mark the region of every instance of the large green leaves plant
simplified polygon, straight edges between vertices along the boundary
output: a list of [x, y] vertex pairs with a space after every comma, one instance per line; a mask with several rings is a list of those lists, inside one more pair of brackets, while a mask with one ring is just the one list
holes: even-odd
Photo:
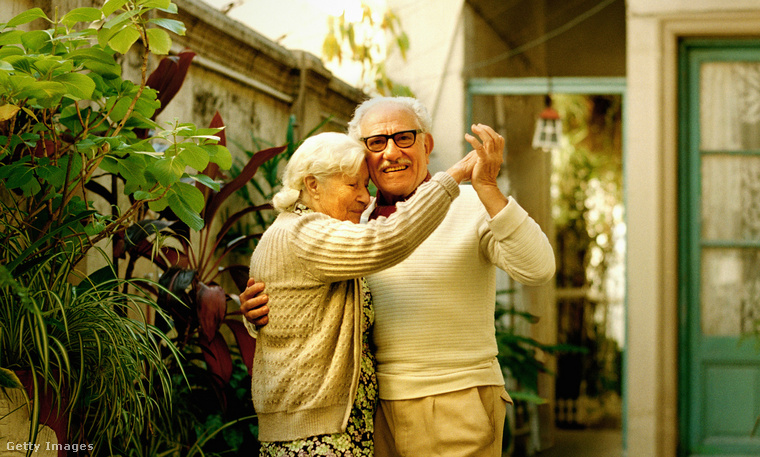
[[[205, 226], [201, 214], [205, 199], [201, 189], [219, 190], [219, 184], [201, 172], [210, 166], [228, 168], [232, 161], [228, 149], [219, 143], [219, 128], [202, 129], [177, 121], [162, 127], [153, 120], [172, 90], [162, 85], [160, 95], [148, 83], [147, 71], [151, 56], [167, 54], [172, 43], [168, 32], [184, 34], [184, 26], [177, 20], [153, 17], [154, 10], [176, 14], [176, 7], [168, 0], [107, 0], [102, 8], [78, 8], [52, 19], [35, 7], [0, 25], [0, 255], [0, 367], [25, 374], [33, 411], [30, 440], [34, 440], [36, 422], [47, 422], [42, 413], [53, 412], [60, 441], [96, 444], [97, 454], [125, 448], [159, 416], [167, 414], [168, 409], [157, 405], [171, 396], [171, 383], [162, 351], [178, 352], [144, 318], [130, 319], [122, 312], [130, 308], [137, 314], [156, 303], [141, 284], [116, 279], [115, 269], [110, 265], [89, 275], [79, 270], [82, 260], [103, 253], [98, 242], [108, 241], [141, 218], [146, 209], [171, 213], [194, 231]], [[118, 58], [129, 51], [139, 54], [142, 60], [140, 82], [123, 79]], [[120, 192], [103, 192], [110, 174], [120, 186]], [[46, 30], [21, 30], [32, 21], [48, 25]], [[96, 204], [98, 195], [108, 195], [104, 205]], [[59, 430], [63, 421], [69, 433]]]
[[[191, 124], [176, 122], [163, 127], [152, 120], [160, 105], [155, 91], [147, 86], [147, 70], [150, 54], [167, 54], [171, 42], [167, 30], [184, 34], [184, 28], [179, 21], [148, 17], [153, 9], [176, 13], [176, 7], [168, 0], [110, 0], [101, 8], [78, 8], [53, 21], [38, 8], [32, 9], [0, 25], [0, 161], [0, 186], [11, 192], [16, 223], [30, 231], [32, 243], [44, 234], [58, 229], [63, 221], [73, 217], [82, 225], [37, 247], [38, 256], [69, 243], [76, 263], [95, 244], [131, 224], [145, 205], [156, 212], [169, 208], [192, 229], [200, 229], [204, 223], [199, 214], [204, 205], [201, 190], [185, 181], [193, 180], [216, 189], [219, 185], [201, 173], [211, 162], [227, 169], [232, 162], [228, 149], [218, 144], [218, 129], [199, 129]], [[90, 213], [90, 182], [102, 172], [117, 174], [124, 182], [124, 191], [130, 198], [129, 206], [111, 211]], [[129, 51], [138, 40], [142, 45], [142, 76], [139, 84], [123, 79], [116, 56]], [[37, 19], [48, 22], [52, 27], [44, 30], [21, 31], [17, 27]], [[145, 131], [153, 132], [152, 136], [137, 135]]]

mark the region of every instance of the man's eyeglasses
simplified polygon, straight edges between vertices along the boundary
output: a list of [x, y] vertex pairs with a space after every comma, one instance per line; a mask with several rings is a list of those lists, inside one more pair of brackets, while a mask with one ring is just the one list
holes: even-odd
[[397, 147], [402, 148], [408, 148], [415, 144], [417, 134], [422, 132], [422, 130], [416, 129], [397, 132], [389, 135], [382, 134], [374, 135], [369, 137], [361, 138], [369, 151], [374, 152], [381, 152], [386, 148], [388, 140], [392, 138]]

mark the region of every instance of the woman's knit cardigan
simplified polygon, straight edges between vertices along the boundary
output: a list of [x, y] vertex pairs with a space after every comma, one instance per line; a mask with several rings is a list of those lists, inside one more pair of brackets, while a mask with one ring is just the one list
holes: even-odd
[[[264, 234], [251, 259], [250, 276], [264, 282], [269, 299], [269, 324], [259, 330], [253, 367], [252, 396], [259, 423], [259, 439], [263, 441], [290, 441], [311, 436], [344, 432], [357, 389], [361, 351], [361, 277], [397, 264], [409, 256], [443, 220], [452, 201], [459, 193], [457, 182], [446, 173], [438, 173], [428, 182], [418, 188], [413, 198], [398, 205], [398, 211], [391, 216], [362, 224], [340, 221], [320, 213], [297, 214], [283, 211]], [[246, 322], [250, 332], [255, 335], [255, 329]]]

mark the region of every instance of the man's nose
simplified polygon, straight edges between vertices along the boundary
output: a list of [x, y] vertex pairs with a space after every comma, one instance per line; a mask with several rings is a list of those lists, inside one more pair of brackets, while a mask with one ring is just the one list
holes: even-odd
[[386, 160], [393, 161], [401, 157], [402, 153], [401, 149], [396, 145], [395, 141], [390, 137], [387, 142], [386, 147], [383, 151], [383, 156]]

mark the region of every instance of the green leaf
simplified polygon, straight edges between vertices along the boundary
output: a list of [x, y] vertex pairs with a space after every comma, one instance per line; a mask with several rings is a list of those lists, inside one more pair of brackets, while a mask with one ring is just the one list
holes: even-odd
[[133, 112], [133, 118], [140, 114], [145, 118], [150, 119], [154, 114], [156, 109], [160, 108], [160, 102], [156, 98], [156, 93], [153, 89], [145, 88], [138, 100]]
[[107, 42], [113, 49], [122, 54], [126, 54], [134, 43], [141, 37], [137, 29], [129, 25], [117, 33]]
[[18, 15], [11, 19], [7, 24], [8, 27], [16, 27], [16, 26], [28, 23], [36, 19], [44, 18], [49, 22], [51, 22], [47, 17], [41, 8], [33, 8]]
[[178, 155], [185, 164], [200, 172], [206, 168], [209, 162], [209, 152], [204, 148], [190, 143], [180, 144], [182, 148]]
[[65, 14], [61, 20], [62, 23], [68, 26], [71, 26], [78, 22], [91, 22], [101, 20], [101, 9], [90, 7], [82, 7], [80, 8], [76, 8]]
[[146, 170], [151, 173], [160, 184], [167, 187], [172, 185], [179, 181], [179, 180], [184, 173], [185, 166], [180, 160], [166, 159], [160, 159], [151, 164]]
[[119, 30], [129, 23], [134, 16], [139, 16], [142, 10], [136, 9], [132, 9], [121, 13], [115, 17], [107, 21], [103, 26], [104, 29], [112, 29]]
[[65, 94], [66, 90], [65, 86], [60, 83], [52, 81], [40, 81], [29, 85], [19, 93], [19, 98], [29, 98], [36, 99], [41, 103], [46, 101], [57, 100]]
[[220, 184], [207, 175], [201, 174], [191, 175], [190, 178], [204, 185], [217, 192], [220, 190]]
[[75, 100], [84, 100], [92, 98], [92, 96], [96, 86], [94, 81], [86, 75], [78, 73], [65, 73], [54, 78], [53, 80], [62, 83], [67, 88], [69, 97]]
[[156, 212], [160, 212], [167, 208], [169, 205], [169, 200], [166, 196], [162, 198], [154, 201], [149, 201], [148, 206], [151, 210]]
[[22, 389], [23, 387], [19, 379], [14, 372], [8, 369], [0, 367], [0, 387], [5, 388], [9, 388]]
[[104, 16], [108, 17], [118, 9], [122, 8], [129, 0], [109, 0], [103, 5], [102, 10]]
[[84, 227], [85, 234], [90, 237], [94, 236], [103, 231], [106, 227], [105, 223], [101, 221], [97, 219]]
[[92, 71], [100, 76], [105, 79], [113, 79], [118, 78], [121, 74], [122, 67], [114, 62], [110, 63], [106, 63], [94, 60], [90, 60], [83, 63], [84, 68]]
[[38, 193], [41, 189], [39, 183], [35, 178], [32, 169], [26, 166], [17, 167], [17, 168], [8, 178], [6, 185], [9, 189], [21, 189], [25, 196], [30, 196]]
[[[119, 122], [125, 117], [128, 109], [131, 104], [132, 100], [130, 97], [122, 97], [117, 99], [112, 108], [110, 116], [114, 121]], [[112, 98], [109, 102], [109, 109], [110, 107], [110, 103], [114, 103]]]
[[47, 79], [48, 75], [52, 75], [55, 71], [59, 73], [65, 73], [73, 71], [73, 64], [69, 61], [62, 61], [55, 58], [43, 57], [35, 60], [32, 67], [37, 70], [35, 73], [39, 74], [38, 79]]
[[40, 121], [37, 118], [35, 113], [29, 109], [25, 107], [22, 108], [22, 109], [28, 116], [36, 121]]
[[176, 4], [172, 3], [170, 3], [170, 5], [166, 8], [159, 8], [160, 10], [169, 14], [175, 15], [178, 14], [178, 8]]
[[0, 48], [0, 59], [4, 59], [5, 63], [12, 64], [12, 61], [21, 57], [23, 57], [23, 50], [16, 46], [4, 46]]
[[0, 34], [0, 46], [11, 44], [21, 44], [21, 36], [26, 32], [19, 30], [9, 30], [11, 31], [4, 32]]
[[406, 54], [410, 47], [409, 43], [409, 39], [406, 33], [402, 32], [397, 38], [396, 42], [404, 60], [406, 60]]
[[210, 161], [217, 164], [220, 169], [228, 170], [232, 165], [232, 157], [230, 152], [228, 148], [224, 146], [218, 145], [207, 145], [203, 147], [208, 151]]
[[115, 60], [112, 52], [96, 47], [87, 47], [78, 49], [69, 53], [69, 58], [79, 65], [81, 65], [105, 78], [110, 79], [120, 76], [121, 72], [121, 66]]
[[[28, 57], [22, 54], [20, 55], [11, 54], [6, 56], [4, 60], [8, 63], [14, 67], [15, 75], [10, 78], [27, 78], [32, 81], [36, 81], [36, 79], [28, 76], [31, 72], [31, 64]], [[19, 75], [19, 73], [26, 73], [23, 75]], [[10, 46], [14, 48], [16, 46]]]
[[91, 60], [107, 63], [114, 63], [115, 61], [113, 53], [98, 47], [87, 47], [74, 50], [68, 54], [68, 57], [76, 62], [83, 62]]
[[46, 45], [49, 44], [52, 38], [49, 31], [45, 30], [36, 30], [34, 31], [27, 32], [20, 36], [22, 44], [27, 51], [31, 53], [35, 53], [40, 50]]
[[122, 29], [119, 27], [113, 27], [111, 28], [101, 27], [97, 34], [98, 38], [98, 44], [105, 47], [114, 35], [115, 35]]
[[182, 36], [184, 36], [186, 32], [186, 28], [183, 22], [177, 20], [165, 18], [157, 18], [151, 19], [148, 22], [155, 24], [176, 34]]
[[145, 200], [150, 199], [155, 197], [156, 196], [151, 193], [146, 191], [135, 191], [133, 195], [135, 199], [140, 200]]
[[65, 170], [58, 167], [54, 165], [47, 165], [45, 166], [41, 166], [37, 168], [37, 175], [43, 180], [52, 186], [53, 188], [58, 189], [63, 185], [66, 175]]
[[119, 160], [118, 161], [117, 168], [118, 172], [125, 180], [125, 193], [130, 194], [133, 190], [133, 188], [147, 187], [147, 182], [145, 178], [145, 171], [148, 164], [147, 156], [140, 154], [131, 154], [124, 158]]
[[183, 182], [179, 182], [173, 186], [170, 192], [176, 194], [184, 203], [189, 208], [196, 213], [200, 213], [203, 209], [205, 205], [205, 199], [202, 192], [196, 186]]
[[169, 8], [170, 4], [171, 4], [171, 0], [138, 0], [137, 5], [147, 8], [157, 8], [164, 9]]
[[[204, 225], [203, 219], [197, 214], [203, 209], [204, 200], [201, 192], [194, 186], [183, 183], [179, 183], [172, 188], [167, 198], [171, 209], [175, 215], [192, 229], [198, 231], [202, 229]], [[200, 207], [196, 209], [198, 201], [200, 203]]]
[[153, 28], [147, 30], [148, 41], [150, 50], [153, 53], [157, 55], [168, 55], [171, 47], [171, 39], [166, 31], [162, 29]]

